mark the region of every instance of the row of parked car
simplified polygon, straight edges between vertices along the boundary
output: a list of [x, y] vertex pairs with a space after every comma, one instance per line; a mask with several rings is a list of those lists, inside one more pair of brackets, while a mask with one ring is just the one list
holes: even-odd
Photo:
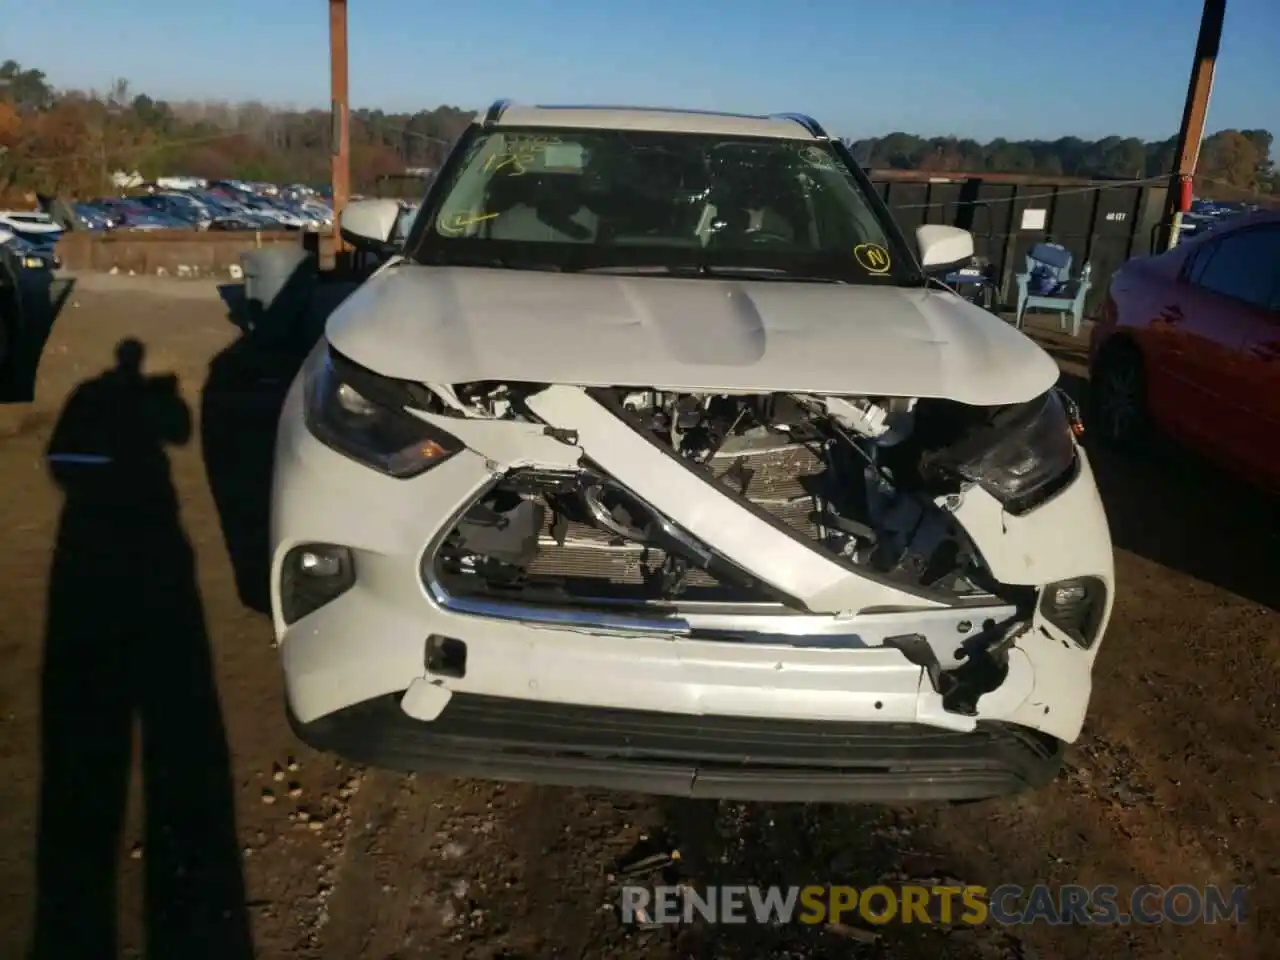
[[196, 182], [182, 189], [153, 184], [127, 196], [99, 198], [74, 204], [72, 208], [78, 221], [75, 226], [89, 230], [144, 230], [167, 229], [236, 230], [286, 229], [320, 231], [333, 225], [333, 211], [324, 193], [314, 188], [301, 185], [282, 186], [234, 181]]
[[324, 190], [301, 185], [283, 186], [235, 181], [205, 182], [184, 177], [135, 187], [126, 194], [53, 205], [42, 211], [0, 211], [0, 229], [26, 242], [41, 246], [54, 241], [65, 229], [93, 231], [194, 230], [326, 230], [333, 224], [333, 211]]

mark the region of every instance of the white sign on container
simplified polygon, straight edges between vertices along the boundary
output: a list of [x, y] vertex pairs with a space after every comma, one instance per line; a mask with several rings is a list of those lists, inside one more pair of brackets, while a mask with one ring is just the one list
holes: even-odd
[[1047, 210], [1043, 208], [1030, 208], [1023, 210], [1021, 218], [1021, 230], [1041, 230], [1045, 229]]

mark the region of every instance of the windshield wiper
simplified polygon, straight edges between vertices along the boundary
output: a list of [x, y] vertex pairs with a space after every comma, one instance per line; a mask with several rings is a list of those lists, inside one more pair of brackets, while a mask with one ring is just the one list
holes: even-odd
[[438, 255], [424, 261], [426, 265], [445, 267], [474, 267], [500, 269], [560, 272], [564, 269], [560, 265], [543, 262], [520, 260], [498, 256], [454, 256]]
[[850, 282], [843, 278], [827, 275], [810, 275], [781, 268], [746, 265], [709, 265], [635, 264], [586, 267], [572, 272], [621, 275], [645, 275], [662, 274], [678, 276], [692, 276], [719, 279], [733, 278], [742, 279], [844, 284]]

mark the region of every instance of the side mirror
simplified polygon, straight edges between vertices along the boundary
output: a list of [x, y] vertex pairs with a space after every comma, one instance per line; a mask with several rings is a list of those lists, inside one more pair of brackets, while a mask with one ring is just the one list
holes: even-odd
[[340, 232], [343, 238], [355, 248], [382, 253], [389, 252], [397, 247], [395, 234], [401, 211], [399, 203], [391, 199], [368, 199], [349, 202], [342, 211], [339, 222]]
[[974, 243], [972, 234], [966, 230], [946, 225], [928, 224], [916, 228], [916, 238], [922, 267], [929, 273], [942, 272], [969, 264], [974, 256]]
[[403, 243], [407, 238], [421, 205], [416, 203], [402, 207], [398, 219], [394, 239], [399, 243]]

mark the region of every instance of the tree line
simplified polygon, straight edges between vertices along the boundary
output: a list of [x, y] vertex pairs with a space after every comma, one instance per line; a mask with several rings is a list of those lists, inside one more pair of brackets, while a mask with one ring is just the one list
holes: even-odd
[[[145, 178], [184, 175], [321, 185], [329, 179], [332, 126], [328, 110], [282, 110], [260, 102], [162, 101], [132, 90], [126, 80], [117, 80], [105, 91], [58, 90], [43, 72], [9, 59], [0, 65], [0, 203], [13, 203], [37, 193], [85, 198], [114, 192], [110, 175], [115, 171], [138, 172]], [[1093, 141], [1068, 136], [1053, 141], [996, 139], [984, 144], [972, 139], [892, 133], [887, 136], [846, 141], [862, 165], [879, 169], [1038, 174], [1055, 177], [1143, 179], [1167, 174], [1173, 166], [1175, 139], [1152, 142], [1116, 136]], [[411, 113], [353, 109], [350, 119], [352, 186], [358, 191], [374, 190], [380, 179], [414, 168], [437, 168], [474, 111], [444, 105]], [[1199, 192], [1280, 193], [1280, 177], [1271, 162], [1272, 135], [1265, 130], [1217, 131], [1201, 145]]]

